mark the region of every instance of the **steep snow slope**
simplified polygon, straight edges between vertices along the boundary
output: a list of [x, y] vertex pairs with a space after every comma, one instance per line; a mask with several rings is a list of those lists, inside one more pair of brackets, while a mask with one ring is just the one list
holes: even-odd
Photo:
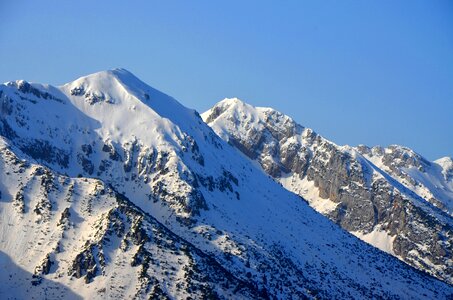
[[398, 257], [415, 267], [428, 272], [450, 283], [452, 282], [452, 222], [451, 218], [452, 190], [448, 182], [448, 159], [441, 161], [443, 168], [437, 163], [431, 163], [409, 149], [398, 146], [391, 146], [385, 149], [379, 147], [369, 148], [363, 145], [357, 148], [336, 145], [320, 136], [311, 130], [296, 123], [289, 117], [270, 108], [253, 107], [237, 99], [225, 99], [202, 115], [205, 121], [225, 140], [240, 150], [249, 158], [258, 163], [262, 169], [289, 190], [304, 197], [319, 212], [327, 216], [358, 237], [382, 250]]
[[[187, 109], [170, 97], [147, 86], [127, 71], [120, 69], [90, 75], [58, 88], [21, 81], [8, 83], [0, 87], [1, 114], [0, 131], [1, 137], [0, 218], [0, 251], [19, 267], [34, 275], [32, 289], [42, 292], [49, 290], [51, 282], [56, 282], [87, 298], [125, 298], [134, 296], [145, 298], [155, 295], [177, 298], [193, 297], [248, 298], [303, 298], [376, 297], [445, 298], [453, 293], [452, 287], [419, 272], [351, 236], [311, 209], [303, 199], [285, 190], [229, 145], [221, 140], [201, 119], [195, 111]], [[4, 288], [10, 290], [30, 283], [9, 282]], [[58, 295], [62, 290], [55, 289], [52, 295]]]

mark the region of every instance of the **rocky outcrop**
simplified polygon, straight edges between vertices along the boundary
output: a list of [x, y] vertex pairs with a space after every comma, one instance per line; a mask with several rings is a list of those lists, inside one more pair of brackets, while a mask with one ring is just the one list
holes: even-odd
[[[318, 199], [327, 199], [333, 203], [334, 209], [320, 211], [347, 231], [368, 234], [374, 231], [384, 231], [387, 235], [393, 254], [412, 266], [429, 273], [449, 283], [453, 283], [453, 264], [451, 260], [453, 235], [452, 221], [447, 212], [437, 208], [443, 208], [440, 201], [433, 197], [423, 198], [409, 188], [420, 184], [405, 170], [413, 168], [423, 173], [431, 167], [431, 163], [410, 149], [398, 146], [391, 146], [387, 148], [360, 146], [356, 148], [340, 147], [322, 137], [311, 130], [295, 123], [292, 119], [275, 110], [264, 108], [255, 108], [236, 99], [229, 99], [221, 102], [203, 115], [204, 120], [222, 137], [251, 159], [257, 161], [265, 172], [278, 181], [287, 182], [287, 178], [294, 178], [294, 184], [284, 185], [290, 190], [304, 196], [306, 192], [299, 187], [298, 182], [311, 182], [313, 187], [317, 189]], [[386, 169], [379, 169], [372, 161], [366, 158], [378, 156]], [[315, 202], [320, 200], [312, 199], [311, 204], [317, 207]]]
[[[170, 97], [151, 88], [124, 70], [113, 70], [87, 76], [58, 88], [36, 84], [32, 87], [60, 98], [62, 102], [42, 98], [31, 92], [24, 94], [15, 86], [0, 85], [1, 96], [5, 101], [5, 111], [0, 118], [6, 126], [1, 127], [0, 148], [0, 189], [2, 196], [0, 203], [0, 248], [24, 268], [35, 272], [34, 295], [51, 294], [49, 280], [60, 281], [87, 299], [169, 298], [184, 299], [371, 298], [395, 299], [403, 297], [433, 299], [450, 297], [453, 287], [413, 270], [396, 259], [360, 241], [311, 209], [303, 199], [283, 189], [241, 154], [216, 136], [195, 111], [187, 109]], [[332, 170], [310, 169], [313, 160], [325, 161], [331, 157], [314, 151], [314, 146], [321, 146], [323, 139], [281, 115], [266, 109], [268, 122], [284, 125], [254, 130], [261, 147], [259, 152], [247, 145], [261, 163], [281, 176], [297, 171], [299, 181], [309, 176], [317, 179], [324, 192], [346, 203], [346, 194], [335, 188], [346, 181], [352, 172], [359, 174], [360, 166], [355, 166], [353, 152], [334, 158], [328, 168], [346, 168], [337, 179], [330, 174]], [[20, 149], [31, 140], [45, 141], [69, 155], [68, 164]], [[12, 291], [31, 286], [29, 278], [18, 285], [10, 280], [3, 281]], [[358, 182], [370, 186], [374, 181], [354, 175]], [[267, 144], [275, 137], [285, 140], [284, 144]], [[353, 226], [357, 225], [345, 215], [338, 218]], [[397, 206], [395, 213], [404, 216], [405, 210]], [[400, 223], [391, 223], [392, 230], [398, 231]], [[442, 248], [429, 248], [443, 256]], [[301, 132], [301, 138], [289, 136]], [[326, 185], [325, 178], [336, 183]], [[255, 114], [249, 121], [259, 121]]]

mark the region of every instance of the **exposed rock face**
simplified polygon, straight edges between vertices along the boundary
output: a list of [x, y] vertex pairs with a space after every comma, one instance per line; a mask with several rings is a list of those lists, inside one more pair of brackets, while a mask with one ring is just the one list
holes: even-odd
[[[428, 174], [440, 175], [429, 161], [407, 148], [393, 145], [387, 148], [360, 146], [356, 148], [338, 146], [320, 136], [311, 130], [295, 123], [292, 119], [274, 110], [265, 108], [255, 108], [236, 99], [229, 99], [221, 102], [202, 115], [204, 119], [221, 137], [240, 150], [251, 159], [257, 161], [265, 172], [284, 185], [288, 189], [308, 199], [311, 205], [348, 231], [356, 233], [360, 236], [372, 234], [376, 231], [385, 233], [389, 248], [383, 247], [380, 241], [370, 241], [370, 243], [398, 257], [414, 267], [427, 272], [449, 283], [453, 283], [453, 263], [451, 259], [453, 251], [453, 235], [450, 202], [453, 202], [453, 193], [439, 193], [426, 182], [416, 179]], [[331, 209], [326, 209], [319, 203], [324, 203], [327, 198]]]
[[[205, 299], [265, 299], [274, 298], [281, 293], [300, 298], [327, 298], [333, 294], [331, 287], [319, 284], [319, 279], [328, 282], [347, 281], [349, 288], [345, 290], [335, 288], [335, 295], [348, 297], [354, 294], [363, 297], [373, 297], [374, 292], [366, 286], [350, 280], [341, 269], [334, 268], [328, 272], [320, 270], [315, 261], [308, 259], [302, 268], [295, 263], [280, 245], [273, 245], [266, 250], [239, 241], [225, 231], [206, 226], [198, 233], [208, 241], [223, 240], [228, 246], [221, 256], [204, 251], [177, 235], [125, 197], [96, 179], [67, 177], [53, 174], [46, 168], [29, 164], [20, 174], [18, 165], [8, 164], [16, 159], [11, 150], [3, 146], [0, 162], [4, 165], [8, 165], [13, 175], [12, 181], [21, 181], [20, 185], [36, 189], [33, 194], [39, 198], [46, 198], [49, 203], [64, 203], [71, 206], [64, 208], [53, 205], [46, 219], [40, 222], [39, 228], [29, 227], [29, 231], [35, 231], [35, 235], [27, 238], [38, 242], [25, 250], [29, 261], [36, 262], [31, 283], [35, 286], [46, 288], [45, 278], [53, 278], [71, 286], [75, 279], [81, 279], [92, 291], [89, 297], [101, 298], [110, 297], [118, 298], [131, 297], [142, 299], [154, 298], [165, 299], [187, 297]], [[378, 255], [382, 272], [390, 265], [402, 272], [407, 280], [412, 280], [419, 285], [423, 276], [401, 265], [396, 267], [392, 258]], [[25, 220], [34, 216], [29, 210], [17, 213], [9, 220]], [[363, 253], [365, 261], [376, 259], [377, 250], [368, 247]], [[430, 289], [427, 295], [445, 296], [442, 285]], [[379, 292], [380, 297], [391, 299], [396, 296], [388, 290]], [[331, 252], [344, 251], [339, 247], [329, 243], [325, 245]], [[41, 179], [51, 175], [53, 189], [46, 188], [49, 183]], [[349, 246], [350, 241], [343, 241], [342, 247], [357, 247], [356, 242]], [[319, 254], [322, 249], [314, 242], [312, 251]], [[36, 199], [24, 199], [28, 208]], [[47, 245], [46, 252], [42, 252], [44, 240]], [[92, 228], [88, 235], [84, 228]], [[425, 280], [438, 284], [425, 276]], [[58, 229], [49, 235], [53, 227]], [[331, 267], [323, 263], [325, 270]], [[39, 182], [39, 186], [35, 186], [34, 182]]]
[[[222, 140], [205, 124], [197, 113], [182, 106], [172, 98], [149, 87], [125, 70], [113, 70], [84, 77], [58, 88], [29, 83], [29, 87], [18, 89], [19, 84], [0, 85], [2, 108], [0, 119], [0, 250], [34, 276], [1, 282], [0, 293], [27, 290], [32, 282], [35, 294], [55, 298], [62, 293], [51, 288], [49, 281], [56, 281], [88, 299], [282, 299], [375, 298], [392, 299], [406, 297], [428, 299], [446, 298], [453, 294], [453, 287], [421, 273], [350, 235], [312, 209], [298, 196], [284, 189], [237, 151]], [[285, 146], [268, 145], [268, 139], [274, 135], [282, 139], [301, 130], [304, 140], [321, 145], [324, 141], [314, 133], [304, 129], [281, 115], [269, 115], [269, 119], [290, 126], [282, 129], [277, 126], [257, 137], [264, 152], [275, 155], [262, 161], [279, 176], [291, 170], [318, 178], [328, 178], [329, 172], [310, 168], [314, 159], [325, 159], [303, 144], [299, 145], [288, 138]], [[351, 157], [338, 155], [331, 167], [348, 168], [336, 184], [345, 183], [350, 173]], [[335, 194], [340, 202], [344, 195], [320, 179], [325, 195]], [[35, 140], [48, 145], [37, 154], [31, 148]], [[58, 153], [67, 154], [68, 159], [57, 160]], [[257, 157], [262, 154], [246, 144]], [[401, 223], [395, 222], [392, 228], [397, 231]], [[366, 184], [373, 182], [356, 176]], [[442, 257], [442, 248], [435, 248]]]
[[[121, 141], [103, 136], [96, 131], [102, 120], [94, 120], [83, 115], [80, 111], [62, 91], [52, 88], [47, 90], [24, 81], [7, 83], [1, 91], [0, 98], [2, 105], [2, 113], [0, 121], [0, 134], [6, 138], [27, 155], [47, 166], [51, 166], [60, 172], [76, 177], [84, 176], [101, 178], [125, 193], [124, 182], [128, 185], [139, 185], [146, 189], [147, 197], [171, 207], [183, 223], [191, 223], [193, 215], [199, 215], [201, 210], [208, 209], [202, 192], [197, 189], [197, 178], [204, 176], [205, 157], [196, 139], [188, 132], [183, 132], [174, 125], [160, 124], [161, 128], [151, 122], [147, 121], [147, 126], [155, 125], [151, 130], [169, 131], [166, 139], [158, 137], [160, 141], [152, 145], [146, 141], [148, 132], [139, 130]], [[85, 78], [65, 86], [63, 90], [72, 96], [77, 105], [84, 105], [85, 101], [96, 111], [102, 105], [111, 107], [131, 104], [128, 109], [148, 110], [143, 115], [144, 120], [149, 119], [150, 108], [131, 95], [124, 98], [122, 94], [113, 93], [91, 84], [90, 78]], [[215, 189], [223, 188], [226, 183], [232, 195], [238, 194], [230, 183], [230, 179], [221, 174], [217, 177], [210, 176], [213, 181], [223, 183], [211, 185]], [[53, 109], [46, 118], [35, 111], [49, 109], [43, 101], [56, 100]], [[156, 99], [160, 97], [169, 97], [157, 91], [150, 91], [144, 101], [151, 101], [150, 96], [153, 92]], [[190, 120], [203, 124], [200, 116], [190, 110]], [[69, 116], [62, 125], [59, 113]], [[205, 140], [209, 137], [215, 141], [215, 134], [206, 132]], [[21, 195], [18, 193], [17, 206], [21, 210]], [[199, 165], [195, 170], [190, 167], [192, 163]], [[111, 117], [106, 115], [101, 117], [110, 121]], [[123, 108], [115, 107], [119, 112]], [[135, 124], [130, 130], [136, 130]], [[177, 158], [184, 155], [184, 159]]]
[[[111, 275], [109, 289], [98, 287], [98, 297], [116, 297], [123, 298], [128, 296], [140, 298], [166, 297], [170, 299], [176, 295], [203, 299], [216, 296], [222, 298], [260, 298], [260, 292], [252, 285], [235, 277], [212, 258], [170, 231], [155, 219], [138, 208], [124, 196], [105, 186], [100, 181], [86, 178], [76, 179], [53, 175], [48, 169], [35, 166], [27, 166], [23, 172], [30, 175], [26, 178], [20, 177], [19, 167], [12, 165], [15, 174], [13, 180], [26, 180], [24, 186], [33, 187], [35, 182], [40, 182], [40, 190], [33, 195], [51, 203], [64, 195], [65, 190], [69, 191], [66, 202], [72, 207], [49, 209], [47, 218], [40, 223], [43, 231], [30, 238], [39, 241], [26, 251], [30, 259], [38, 261], [31, 281], [34, 286], [41, 285], [45, 276], [60, 278], [70, 281], [71, 277], [83, 279], [86, 284], [92, 283], [96, 277]], [[7, 148], [2, 146], [2, 164], [7, 166], [16, 156]], [[133, 279], [135, 289], [133, 293], [120, 287], [127, 284], [125, 276]], [[95, 228], [89, 236], [83, 237], [85, 233], [77, 229], [84, 226]], [[59, 228], [49, 238], [45, 228]], [[52, 176], [53, 189], [48, 189], [49, 182], [45, 180], [46, 176]], [[82, 238], [65, 239], [66, 236], [73, 236], [74, 232], [81, 234]], [[33, 212], [18, 212], [20, 218], [26, 218]], [[46, 240], [48, 253], [42, 253], [42, 242]], [[25, 199], [27, 206], [31, 205], [34, 199]], [[173, 286], [171, 295], [168, 291], [169, 282]], [[116, 273], [119, 286], [114, 286], [115, 278]], [[71, 186], [77, 186], [77, 192], [72, 191]], [[60, 217], [56, 227], [51, 225]], [[165, 274], [167, 279], [163, 282], [161, 274]], [[185, 276], [179, 277], [180, 271]]]

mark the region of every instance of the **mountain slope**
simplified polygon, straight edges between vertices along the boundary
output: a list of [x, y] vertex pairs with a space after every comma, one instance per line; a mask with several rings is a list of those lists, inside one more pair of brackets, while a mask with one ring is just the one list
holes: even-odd
[[306, 198], [311, 206], [363, 240], [399, 258], [417, 268], [425, 271], [452, 284], [453, 265], [451, 257], [452, 249], [452, 231], [451, 208], [453, 204], [453, 191], [448, 171], [451, 167], [447, 158], [438, 163], [431, 163], [411, 150], [400, 146], [391, 146], [387, 148], [360, 146], [356, 148], [345, 146], [338, 146], [320, 136], [310, 129], [297, 124], [288, 116], [269, 108], [256, 108], [236, 99], [225, 99], [202, 115], [205, 121], [224, 139], [244, 153], [251, 160], [257, 162], [260, 167], [289, 190]]
[[88, 75], [61, 87], [55, 87], [18, 81], [0, 86], [1, 115], [0, 130], [1, 137], [0, 218], [0, 250], [16, 264], [35, 276], [31, 281], [10, 282], [2, 288], [26, 287], [45, 292], [51, 282], [57, 282], [86, 298], [129, 297], [147, 298], [153, 296], [176, 298], [301, 298], [378, 297], [445, 298], [453, 293], [452, 287], [417, 271], [348, 234], [310, 208], [304, 200], [282, 188], [235, 149], [223, 141], [206, 125], [195, 111], [185, 108], [172, 98], [153, 89], [125, 70], [120, 69]]
[[[215, 294], [246, 299], [257, 294], [256, 290], [236, 278], [212, 259], [191, 244], [172, 233], [166, 227], [134, 205], [125, 197], [119, 194], [99, 180], [84, 178], [71, 178], [59, 175], [44, 167], [19, 160], [6, 143], [1, 144], [1, 164], [7, 176], [2, 175], [2, 201], [12, 204], [2, 206], [2, 229], [0, 236], [3, 251], [32, 273], [28, 278], [14, 278], [14, 284], [30, 291], [29, 296], [50, 287], [43, 279], [50, 278], [67, 286], [85, 298], [123, 298], [127, 296], [142, 297], [146, 295], [154, 297], [167, 297], [171, 295], [178, 298], [193, 297], [205, 298]], [[0, 293], [9, 297], [19, 296], [8, 294], [10, 286], [3, 281]], [[62, 291], [50, 289], [52, 297], [63, 297]]]

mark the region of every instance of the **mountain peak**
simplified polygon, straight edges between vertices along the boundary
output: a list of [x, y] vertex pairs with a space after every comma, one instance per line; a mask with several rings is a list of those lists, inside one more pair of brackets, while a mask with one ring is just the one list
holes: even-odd
[[223, 110], [229, 109], [236, 110], [253, 110], [257, 109], [253, 106], [245, 102], [238, 98], [234, 97], [232, 98], [226, 98], [215, 104], [213, 108], [215, 108]]
[[94, 73], [81, 77], [75, 80], [64, 85], [63, 87], [69, 86], [74, 87], [79, 87], [83, 86], [90, 87], [94, 89], [109, 89], [119, 84], [129, 87], [142, 88], [147, 85], [144, 83], [133, 74], [129, 71], [123, 68], [117, 68], [115, 69], [107, 70]]
[[105, 77], [109, 77], [109, 76], [117, 79], [124, 83], [124, 84], [128, 86], [139, 85], [147, 85], [131, 72], [126, 69], [122, 68], [117, 68], [113, 69], [99, 72], [92, 75], [98, 74], [102, 75]]
[[453, 179], [453, 159], [450, 157], [444, 157], [433, 161], [442, 168], [442, 172], [448, 181]]
[[233, 98], [226, 98], [216, 104], [217, 105], [221, 104], [236, 105], [246, 105], [246, 103], [240, 99], [236, 97], [231, 97]]
[[257, 112], [257, 108], [249, 104], [248, 104], [237, 98], [226, 98], [221, 101], [215, 104], [212, 108], [201, 115], [205, 122], [209, 124], [210, 122], [215, 120], [224, 113], [228, 111], [226, 115], [231, 116], [237, 120], [240, 120], [245, 118], [250, 119], [258, 120]]
[[441, 164], [448, 164], [453, 165], [453, 160], [452, 158], [447, 156], [448, 157], [443, 157], [436, 160], [435, 161], [436, 163]]
[[86, 77], [96, 75], [102, 75], [118, 77], [119, 76], [131, 76], [136, 77], [133, 73], [128, 70], [124, 68], [113, 68], [115, 69], [110, 69], [97, 72], [84, 76], [82, 77]]
[[238, 114], [245, 114], [253, 117], [254, 115], [258, 119], [263, 119], [263, 115], [278, 115], [285, 118], [292, 120], [290, 117], [270, 107], [255, 106], [235, 97], [231, 98], [226, 98], [214, 105], [213, 109], [226, 111], [227, 109]]
[[220, 123], [223, 118], [232, 118], [238, 122], [248, 122], [250, 126], [252, 123], [255, 127], [262, 123], [267, 124], [279, 123], [284, 124], [295, 124], [292, 118], [270, 107], [256, 107], [237, 98], [226, 98], [214, 105], [214, 107], [202, 114], [202, 118], [209, 124], [215, 120]]
[[186, 108], [172, 97], [146, 84], [129, 71], [123, 68], [108, 70], [95, 73], [81, 77], [72, 82], [66, 84], [60, 88], [66, 94], [71, 96], [76, 102], [85, 101], [92, 105], [99, 103], [114, 104], [119, 109], [115, 109], [119, 119], [124, 119], [123, 113], [128, 110], [140, 110], [139, 106], [146, 110], [148, 109], [143, 106], [150, 108], [161, 117], [171, 120], [175, 124], [184, 128], [194, 120], [194, 118], [198, 118], [197, 114], [191, 109]]

